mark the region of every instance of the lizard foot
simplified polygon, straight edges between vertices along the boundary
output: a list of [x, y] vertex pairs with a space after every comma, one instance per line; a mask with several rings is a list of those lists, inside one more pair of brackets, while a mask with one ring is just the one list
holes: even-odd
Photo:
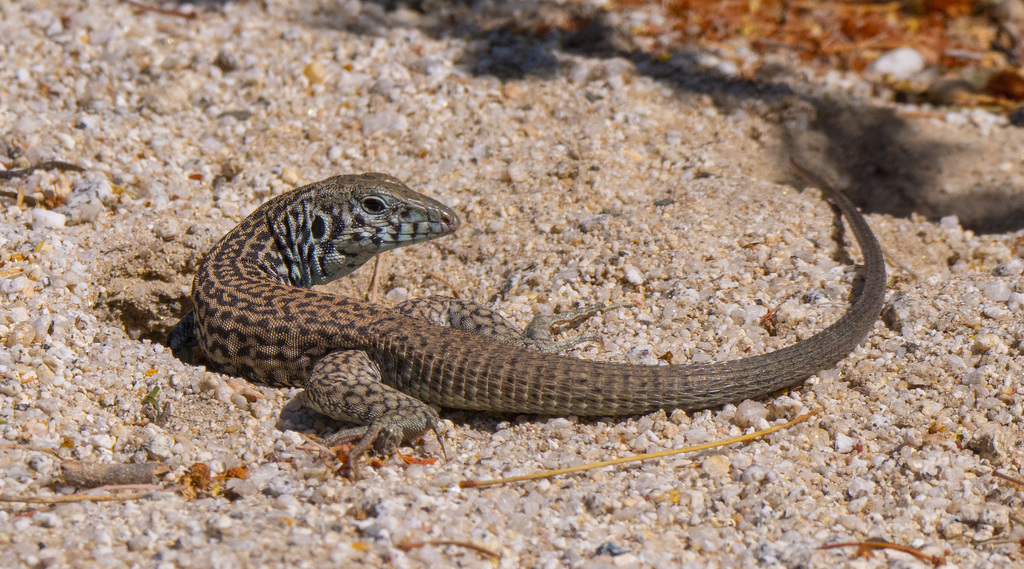
[[389, 455], [405, 441], [412, 441], [431, 428], [437, 433], [438, 416], [436, 411], [426, 403], [399, 391], [381, 382], [379, 368], [364, 351], [344, 350], [327, 354], [315, 364], [305, 388], [304, 397], [307, 406], [330, 417], [363, 426], [342, 430], [327, 439], [328, 446], [357, 441], [347, 457], [354, 477], [358, 477], [357, 461], [372, 445], [380, 454]]
[[564, 341], [556, 342], [552, 336], [552, 331], [556, 329], [561, 330], [577, 327], [588, 318], [600, 312], [619, 308], [625, 305], [605, 306], [601, 304], [592, 304], [577, 309], [560, 312], [552, 315], [539, 315], [534, 317], [524, 332], [524, 336], [539, 343], [541, 351], [549, 353], [558, 353], [588, 342], [601, 342], [601, 336], [594, 334], [584, 334]]
[[[324, 443], [328, 448], [357, 441], [349, 451], [346, 458], [346, 463], [354, 480], [359, 480], [359, 461], [371, 447], [379, 454], [383, 456], [391, 456], [399, 447], [404, 440], [408, 440], [404, 429], [400, 426], [380, 419], [368, 425], [344, 429], [335, 433], [326, 439]], [[435, 419], [428, 427], [434, 432], [441, 447], [443, 457], [447, 459], [446, 451]], [[414, 436], [421, 434], [417, 432]]]

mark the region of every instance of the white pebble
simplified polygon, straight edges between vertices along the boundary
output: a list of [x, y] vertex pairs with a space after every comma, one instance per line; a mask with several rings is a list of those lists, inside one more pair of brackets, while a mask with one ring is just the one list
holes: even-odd
[[768, 476], [769, 470], [763, 466], [758, 464], [756, 465], [752, 465], [744, 470], [739, 479], [744, 482], [760, 482]]
[[155, 459], [165, 459], [171, 456], [172, 439], [168, 435], [156, 434], [145, 444], [146, 449]]
[[642, 285], [644, 281], [644, 278], [640, 271], [632, 267], [628, 267], [625, 272], [625, 277], [628, 282], [636, 286]]
[[888, 52], [882, 55], [868, 66], [869, 72], [887, 75], [897, 79], [908, 79], [925, 69], [925, 60], [920, 53], [910, 47], [903, 47]]
[[301, 434], [295, 431], [291, 430], [287, 430], [282, 433], [280, 438], [290, 447], [298, 446], [303, 444], [304, 440]]
[[639, 558], [633, 553], [626, 553], [613, 557], [613, 564], [617, 567], [623, 568], [638, 567], [639, 565]]
[[70, 150], [74, 149], [76, 145], [76, 142], [74, 138], [65, 133], [56, 133], [55, 135], [64, 147]]
[[766, 418], [768, 411], [767, 407], [759, 402], [751, 400], [746, 400], [738, 405], [733, 420], [734, 424], [742, 428], [754, 427], [759, 423]]
[[338, 162], [342, 158], [344, 149], [341, 145], [333, 145], [329, 147], [327, 154], [328, 159], [332, 162]]
[[52, 529], [60, 527], [62, 523], [61, 517], [52, 513], [45, 513], [34, 516], [38, 524], [42, 527]]
[[113, 448], [114, 443], [114, 439], [110, 436], [106, 434], [98, 434], [88, 437], [86, 441], [94, 447], [109, 450]]
[[987, 381], [990, 367], [985, 366], [984, 367], [973, 370], [962, 377], [961, 382], [965, 385], [982, 385]]
[[14, 326], [9, 333], [5, 342], [5, 347], [10, 348], [16, 345], [27, 346], [31, 344], [37, 337], [35, 328], [29, 323], [22, 322]]
[[38, 208], [32, 209], [31, 220], [32, 229], [37, 230], [43, 228], [60, 228], [65, 226], [66, 222], [66, 218], [63, 214], [53, 211]]
[[96, 115], [86, 114], [80, 117], [75, 127], [85, 130], [96, 130], [101, 124], [102, 118]]
[[1011, 311], [997, 307], [991, 306], [989, 307], [985, 307], [982, 311], [983, 315], [987, 318], [998, 320], [1009, 315]]
[[694, 427], [685, 432], [686, 443], [693, 445], [705, 443], [712, 438], [710, 436], [704, 428], [698, 427]]
[[727, 475], [731, 467], [731, 460], [725, 455], [718, 454], [709, 456], [703, 461], [702, 466], [707, 475], [713, 478], [720, 478]]
[[1009, 300], [1012, 291], [1007, 283], [1001, 280], [997, 280], [985, 284], [981, 286], [981, 291], [990, 301], [997, 302], [1004, 302]]
[[847, 489], [848, 495], [853, 499], [864, 497], [869, 495], [873, 492], [876, 485], [873, 481], [860, 477], [855, 477], [850, 482]]
[[1008, 307], [1013, 310], [1017, 312], [1024, 311], [1024, 293], [1015, 293], [1017, 292], [1011, 294], [1008, 300]]
[[991, 333], [985, 333], [975, 337], [973, 348], [974, 353], [986, 353], [990, 352], [1001, 353], [1005, 353], [1006, 349], [1002, 340], [997, 334]]
[[843, 434], [836, 434], [834, 442], [834, 447], [837, 452], [842, 453], [848, 453], [852, 450], [854, 442], [853, 439]]
[[386, 293], [385, 298], [390, 303], [400, 303], [409, 299], [409, 291], [404, 287], [395, 287]]
[[133, 537], [128, 540], [126, 545], [129, 551], [137, 552], [138, 551], [143, 551], [151, 545], [153, 538], [147, 534], [142, 534]]
[[36, 407], [51, 417], [55, 417], [59, 415], [61, 409], [61, 405], [59, 401], [50, 397], [42, 399], [35, 404]]
[[600, 70], [603, 74], [603, 78], [621, 77], [632, 73], [636, 70], [634, 64], [625, 58], [618, 57], [608, 59], [600, 66]]
[[1016, 276], [1024, 273], [1024, 259], [1012, 259], [1012, 260], [1002, 263], [996, 266], [993, 272], [994, 276]]
[[5, 279], [0, 282], [0, 293], [7, 294], [21, 292], [31, 285], [31, 281], [27, 278], [23, 276], [19, 276], [12, 279]]
[[276, 499], [273, 505], [274, 508], [288, 512], [289, 514], [293, 516], [298, 512], [300, 505], [297, 499], [293, 495], [287, 494], [280, 494]]
[[957, 215], [951, 215], [940, 218], [939, 223], [940, 228], [947, 231], [960, 231], [961, 227]]
[[49, 331], [54, 321], [53, 315], [46, 314], [38, 316], [32, 319], [30, 323], [34, 331], [34, 337], [40, 341], [43, 341], [49, 333]]

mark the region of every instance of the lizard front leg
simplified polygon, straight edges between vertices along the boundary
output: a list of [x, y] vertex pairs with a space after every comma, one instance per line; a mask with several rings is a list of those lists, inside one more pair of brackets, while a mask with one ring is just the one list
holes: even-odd
[[196, 325], [195, 315], [193, 311], [189, 311], [175, 326], [169, 334], [167, 344], [176, 358], [185, 363], [189, 364], [193, 364], [193, 349], [199, 346], [198, 336], [195, 329]]
[[438, 416], [435, 410], [423, 402], [382, 383], [379, 368], [364, 351], [343, 350], [327, 354], [315, 364], [305, 387], [304, 398], [309, 407], [327, 416], [362, 426], [341, 430], [327, 439], [328, 446], [359, 440], [349, 453], [347, 461], [354, 478], [358, 478], [358, 460], [372, 444], [382, 455], [390, 455], [404, 441], [414, 440], [430, 428], [437, 433]]

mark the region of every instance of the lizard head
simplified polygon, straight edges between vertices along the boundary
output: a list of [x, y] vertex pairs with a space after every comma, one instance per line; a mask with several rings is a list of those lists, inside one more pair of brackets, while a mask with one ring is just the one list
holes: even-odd
[[337, 176], [300, 188], [285, 196], [289, 198], [281, 211], [268, 220], [291, 283], [304, 286], [326, 283], [348, 274], [379, 253], [445, 236], [457, 230], [461, 224], [457, 214], [442, 203], [412, 190], [396, 178], [382, 173], [368, 173], [357, 175]]

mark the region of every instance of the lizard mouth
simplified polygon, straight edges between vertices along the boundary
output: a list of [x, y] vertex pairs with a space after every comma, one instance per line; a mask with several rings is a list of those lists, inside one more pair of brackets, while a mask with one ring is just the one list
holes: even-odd
[[413, 244], [452, 234], [460, 228], [461, 222], [457, 215], [449, 210], [430, 209], [420, 213], [425, 215], [416, 220], [409, 219], [398, 224], [394, 231], [389, 231], [387, 227], [381, 232], [384, 239], [390, 238], [402, 244]]

